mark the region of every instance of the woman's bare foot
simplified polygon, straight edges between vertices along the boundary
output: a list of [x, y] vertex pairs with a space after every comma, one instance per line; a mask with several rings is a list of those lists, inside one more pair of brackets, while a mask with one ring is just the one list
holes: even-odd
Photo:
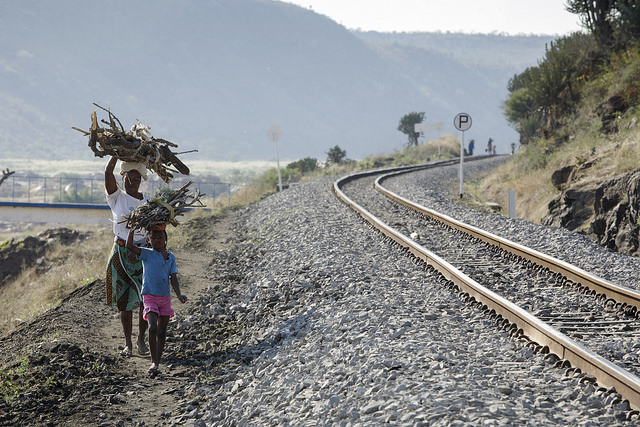
[[148, 352], [149, 354], [149, 349], [143, 339], [142, 340], [138, 339], [137, 344], [138, 354], [141, 355], [146, 355]]

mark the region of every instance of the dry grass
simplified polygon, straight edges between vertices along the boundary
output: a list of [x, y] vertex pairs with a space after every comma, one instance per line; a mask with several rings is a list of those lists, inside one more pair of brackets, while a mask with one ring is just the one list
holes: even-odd
[[479, 184], [477, 192], [483, 195], [485, 200], [501, 204], [503, 213], [507, 212], [508, 206], [507, 194], [509, 189], [516, 189], [516, 216], [537, 223], [547, 214], [549, 202], [561, 194], [552, 184], [550, 179], [553, 172], [563, 167], [573, 165], [581, 168], [574, 183], [585, 185], [595, 185], [615, 176], [637, 169], [640, 162], [640, 129], [638, 117], [632, 115], [620, 122], [620, 133], [605, 136], [593, 131], [594, 126], [583, 124], [583, 130], [576, 133], [572, 139], [546, 156], [542, 167], [531, 167], [535, 162], [531, 157], [536, 155], [522, 151], [518, 153], [507, 163], [503, 165]]
[[37, 274], [35, 266], [25, 268], [16, 280], [0, 288], [0, 336], [12, 331], [23, 323], [35, 319], [38, 315], [55, 306], [71, 292], [87, 283], [104, 276], [107, 259], [112, 243], [112, 233], [110, 229], [102, 228], [93, 232], [91, 237], [78, 244], [68, 246], [54, 245], [46, 256], [52, 267], [44, 274]]
[[[235, 191], [231, 197], [230, 206], [244, 206], [264, 198], [266, 194], [271, 193], [276, 190], [272, 189], [267, 190], [264, 186], [247, 184], [242, 186], [236, 191]], [[224, 205], [224, 201], [221, 200], [220, 203]]]
[[[447, 134], [435, 139], [426, 141], [416, 146], [406, 148], [402, 150], [397, 150], [390, 154], [385, 154], [371, 155], [357, 162], [356, 168], [361, 170], [374, 169], [385, 167], [412, 165], [443, 159], [459, 157], [460, 147], [460, 140], [452, 134]], [[343, 173], [352, 172], [355, 168], [353, 167], [349, 170], [343, 170], [339, 172]], [[340, 173], [334, 173], [335, 176]]]
[[508, 191], [512, 189], [516, 191], [516, 216], [538, 223], [546, 213], [548, 204], [557, 194], [545, 170], [533, 170], [523, 174], [518, 160], [514, 157], [508, 162], [500, 166], [491, 174], [481, 181], [474, 192], [485, 202], [492, 202], [501, 205], [503, 215], [508, 213]]
[[640, 161], [640, 132], [635, 133], [631, 133], [622, 138], [616, 145], [616, 149], [614, 150], [613, 163], [616, 171], [627, 172], [638, 168]]
[[437, 139], [429, 140], [417, 146], [404, 149], [403, 151], [394, 153], [394, 157], [398, 159], [412, 159], [417, 163], [425, 162], [429, 160], [435, 160], [439, 158], [446, 158], [459, 157], [460, 149], [460, 140], [455, 136], [451, 134], [446, 134]]
[[[45, 257], [52, 267], [43, 274], [38, 274], [35, 266], [24, 268], [21, 274], [13, 281], [0, 288], [0, 336], [6, 335], [24, 323], [32, 321], [39, 315], [52, 308], [73, 291], [97, 279], [105, 279], [106, 266], [113, 244], [113, 234], [110, 227], [81, 226], [65, 225], [69, 228], [83, 232], [91, 232], [90, 237], [73, 245], [66, 246], [58, 244], [52, 247]], [[170, 248], [180, 248], [188, 242], [182, 227], [167, 227]], [[11, 235], [17, 240], [28, 235], [36, 235], [43, 230], [59, 227], [59, 225], [39, 225], [23, 231]], [[195, 210], [180, 218], [180, 224], [189, 219], [212, 214], [210, 210]], [[86, 309], [78, 306], [79, 310]]]

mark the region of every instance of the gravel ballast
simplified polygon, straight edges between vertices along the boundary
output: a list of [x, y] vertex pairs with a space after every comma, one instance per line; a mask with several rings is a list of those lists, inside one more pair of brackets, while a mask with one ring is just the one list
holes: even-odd
[[[247, 325], [240, 335], [236, 358], [219, 367], [223, 373], [220, 380], [196, 388], [208, 401], [192, 418], [210, 425], [452, 425], [626, 425], [626, 404], [616, 402], [616, 393], [607, 393], [554, 366], [555, 362], [513, 340], [476, 306], [467, 305], [459, 295], [446, 287], [439, 275], [418, 264], [363, 221], [331, 192], [334, 178], [325, 178], [281, 192], [245, 209], [237, 226], [238, 238], [231, 255], [216, 267], [235, 281], [216, 286], [217, 292], [194, 304], [201, 304], [177, 329], [217, 316]], [[572, 253], [586, 270], [584, 258], [613, 263], [597, 270], [638, 271], [635, 260], [606, 252], [579, 235], [544, 227], [522, 221], [482, 214], [449, 202], [448, 195], [432, 183], [458, 177], [455, 167], [395, 179], [385, 185], [407, 197], [414, 196], [420, 203], [478, 227], [490, 222], [491, 231], [569, 261]], [[495, 165], [492, 161], [470, 165], [465, 172], [469, 177]], [[558, 236], [558, 247], [553, 246], [551, 236]]]

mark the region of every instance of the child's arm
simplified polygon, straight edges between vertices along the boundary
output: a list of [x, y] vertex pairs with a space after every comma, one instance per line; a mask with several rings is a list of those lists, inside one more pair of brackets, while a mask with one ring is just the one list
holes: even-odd
[[171, 284], [175, 293], [176, 293], [177, 298], [179, 299], [181, 303], [185, 303], [187, 301], [187, 297], [185, 295], [181, 294], [180, 288], [177, 277], [177, 274], [171, 274], [170, 277]]
[[140, 255], [142, 251], [139, 247], [136, 247], [133, 243], [134, 230], [133, 228], [129, 230], [129, 232], [127, 240], [127, 249], [131, 252], [136, 255]]

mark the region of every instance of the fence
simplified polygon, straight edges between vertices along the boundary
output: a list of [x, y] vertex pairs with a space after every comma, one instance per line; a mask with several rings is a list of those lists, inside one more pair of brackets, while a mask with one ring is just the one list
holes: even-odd
[[[0, 185], [0, 202], [40, 203], [76, 203], [101, 205], [106, 203], [104, 188], [104, 179], [69, 177], [16, 176], [12, 175]], [[231, 183], [215, 182], [200, 182], [194, 181], [189, 188], [198, 190], [204, 196], [200, 199], [207, 205], [207, 201], [227, 196], [227, 206], [230, 202], [231, 188]], [[141, 186], [141, 191], [146, 194], [154, 195], [156, 190], [168, 185], [161, 181], [145, 181]], [[185, 184], [188, 180], [176, 179], [168, 186], [175, 190]]]

